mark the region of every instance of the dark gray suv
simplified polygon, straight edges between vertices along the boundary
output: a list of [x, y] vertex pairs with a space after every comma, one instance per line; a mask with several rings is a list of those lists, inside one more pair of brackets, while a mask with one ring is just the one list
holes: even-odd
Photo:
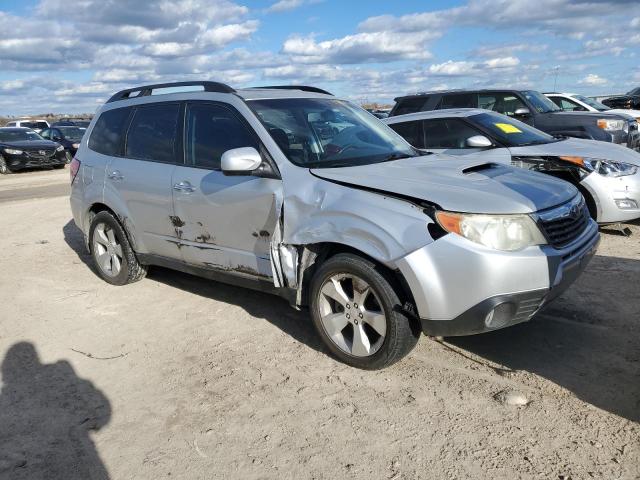
[[559, 107], [540, 92], [529, 90], [489, 89], [485, 90], [463, 90], [420, 93], [396, 98], [396, 103], [389, 116], [401, 115], [423, 111], [457, 108], [480, 108], [497, 112], [513, 117], [549, 134], [605, 141], [625, 145], [633, 149], [640, 147], [640, 134], [637, 121], [633, 117], [622, 114], [618, 114], [562, 111]]

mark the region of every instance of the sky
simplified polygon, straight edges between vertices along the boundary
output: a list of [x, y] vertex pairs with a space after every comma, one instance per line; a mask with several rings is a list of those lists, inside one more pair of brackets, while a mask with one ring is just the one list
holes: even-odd
[[595, 95], [625, 92], [640, 85], [640, 0], [469, 0], [465, 1], [385, 0], [0, 0], [0, 116], [46, 113], [90, 113], [119, 89], [150, 83], [192, 80], [217, 80], [235, 87], [281, 84], [315, 85], [352, 101], [392, 103], [394, 97], [413, 92], [452, 88], [506, 87], [564, 91]]

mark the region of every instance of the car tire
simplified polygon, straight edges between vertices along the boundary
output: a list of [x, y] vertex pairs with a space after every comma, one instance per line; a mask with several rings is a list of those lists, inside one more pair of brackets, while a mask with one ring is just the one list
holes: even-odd
[[0, 155], [0, 174], [6, 175], [12, 173], [12, 171], [8, 165], [5, 158], [4, 157]]
[[315, 326], [321, 338], [332, 354], [341, 361], [356, 368], [373, 370], [387, 367], [404, 357], [415, 347], [420, 335], [420, 331], [412, 320], [403, 312], [401, 299], [393, 281], [375, 263], [354, 254], [338, 254], [323, 263], [314, 275], [310, 285], [311, 315]]
[[101, 278], [113, 285], [124, 285], [138, 281], [145, 277], [148, 267], [139, 263], [123, 228], [116, 218], [109, 211], [101, 211], [94, 216], [91, 222], [89, 233], [89, 246], [95, 269]]

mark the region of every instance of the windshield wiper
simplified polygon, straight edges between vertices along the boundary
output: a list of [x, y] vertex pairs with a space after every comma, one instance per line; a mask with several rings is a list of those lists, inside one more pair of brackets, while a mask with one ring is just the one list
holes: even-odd
[[[395, 154], [391, 154], [383, 159], [380, 163], [409, 158], [413, 158], [417, 155], [412, 155], [404, 153], [393, 153]], [[420, 156], [430, 154], [432, 154], [432, 152], [428, 152], [428, 153], [424, 152], [426, 153], [421, 153]]]

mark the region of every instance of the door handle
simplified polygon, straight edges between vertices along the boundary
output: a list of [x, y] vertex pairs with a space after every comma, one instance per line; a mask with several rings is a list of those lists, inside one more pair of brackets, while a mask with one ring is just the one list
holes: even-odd
[[197, 188], [193, 187], [191, 183], [187, 181], [183, 181], [178, 183], [174, 184], [173, 189], [184, 193], [191, 193], [195, 191], [196, 189]]
[[119, 181], [124, 179], [124, 177], [119, 170], [114, 170], [107, 175], [109, 179], [116, 181]]

